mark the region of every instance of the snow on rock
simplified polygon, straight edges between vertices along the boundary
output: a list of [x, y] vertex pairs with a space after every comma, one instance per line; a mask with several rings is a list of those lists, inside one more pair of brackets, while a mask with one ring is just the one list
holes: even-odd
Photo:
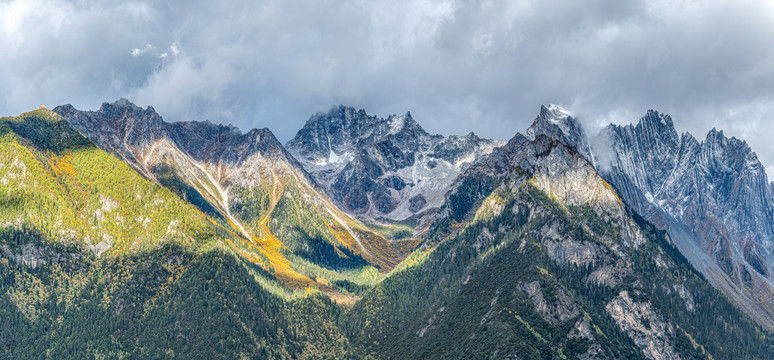
[[765, 327], [774, 329], [774, 295], [770, 290], [774, 285], [774, 278], [770, 270], [774, 265], [774, 192], [767, 178], [765, 170], [755, 154], [743, 140], [726, 137], [721, 130], [712, 129], [702, 142], [688, 133], [678, 134], [669, 115], [650, 110], [636, 124], [607, 126], [593, 140], [595, 154], [605, 154], [604, 166], [597, 166], [600, 172], [620, 193], [625, 201], [648, 220], [668, 231], [673, 239], [689, 239], [675, 243], [685, 256], [733, 301]]
[[[712, 129], [702, 142], [688, 133], [678, 134], [669, 115], [650, 110], [637, 123], [623, 126], [609, 125], [589, 140], [580, 124], [569, 112], [554, 105], [542, 106], [540, 114], [525, 134], [531, 139], [544, 135], [562, 143], [584, 155], [607, 181], [619, 192], [625, 202], [649, 221], [669, 232], [683, 254], [732, 300], [766, 328], [774, 330], [774, 296], [769, 289], [774, 288], [774, 273], [770, 270], [774, 265], [774, 189], [768, 181], [764, 168], [747, 144], [739, 139], [726, 137], [721, 130]], [[548, 190], [557, 192], [554, 185]]]
[[392, 115], [385, 119], [369, 115], [365, 111], [337, 105], [328, 112], [313, 115], [295, 137], [286, 144], [286, 148], [294, 155], [334, 201], [347, 211], [365, 218], [402, 220], [426, 213], [441, 206], [445, 195], [455, 178], [477, 158], [490, 153], [494, 147], [502, 145], [502, 142], [479, 138], [473, 133], [463, 136], [451, 136], [431, 135], [424, 131], [408, 112], [402, 116]]
[[537, 135], [544, 135], [561, 142], [580, 153], [593, 164], [595, 159], [592, 153], [588, 138], [582, 125], [570, 112], [557, 105], [551, 104], [547, 106], [542, 106], [539, 114], [530, 127], [526, 130], [524, 135], [530, 140], [534, 140]]

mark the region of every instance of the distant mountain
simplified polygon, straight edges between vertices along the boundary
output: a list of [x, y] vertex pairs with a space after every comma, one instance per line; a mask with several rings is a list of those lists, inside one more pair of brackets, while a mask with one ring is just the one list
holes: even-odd
[[591, 359], [769, 358], [774, 353], [763, 332], [704, 279], [659, 230], [645, 221], [623, 203], [616, 192], [580, 153], [539, 133], [531, 138], [518, 134], [505, 145], [478, 159], [455, 181], [433, 229], [432, 251], [412, 258], [400, 272], [381, 282], [356, 305], [346, 318], [352, 343], [375, 357], [410, 359], [480, 358]]
[[500, 141], [482, 139], [471, 133], [465, 136], [452, 136], [430, 135], [413, 119], [410, 113], [400, 116], [392, 115], [385, 119], [369, 115], [365, 111], [337, 105], [327, 113], [319, 113], [312, 116], [286, 147], [325, 190], [334, 201], [347, 211], [367, 219], [387, 219], [397, 221], [413, 218], [421, 218], [429, 212], [437, 210], [454, 179], [475, 159], [492, 151], [494, 147], [502, 145]]
[[243, 254], [262, 266], [275, 272], [282, 281], [302, 287], [315, 283], [313, 279], [295, 270], [291, 262], [307, 262], [327, 268], [360, 268], [370, 263], [384, 269], [393, 267], [402, 257], [400, 248], [351, 218], [331, 203], [291, 154], [287, 152], [268, 129], [255, 129], [243, 135], [236, 127], [202, 122], [185, 122], [167, 123], [150, 107], [143, 109], [122, 98], [114, 103], [104, 103], [98, 111], [78, 111], [68, 104], [55, 108], [72, 126], [102, 148], [116, 155], [149, 179], [169, 188], [236, 233], [243, 241], [236, 245]]
[[650, 109], [637, 124], [623, 126], [609, 125], [590, 140], [582, 136], [582, 124], [568, 115], [557, 117], [566, 120], [556, 127], [557, 111], [543, 111], [527, 133], [543, 134], [568, 144], [594, 162], [602, 176], [620, 191], [624, 201], [651, 222], [668, 231], [671, 239], [681, 251], [708, 280], [757, 321], [768, 329], [774, 329], [774, 278], [771, 273], [774, 247], [774, 197], [763, 166], [746, 143], [738, 139], [725, 137], [721, 131], [711, 130], [704, 141], [698, 141], [689, 133], [678, 135], [670, 116]]

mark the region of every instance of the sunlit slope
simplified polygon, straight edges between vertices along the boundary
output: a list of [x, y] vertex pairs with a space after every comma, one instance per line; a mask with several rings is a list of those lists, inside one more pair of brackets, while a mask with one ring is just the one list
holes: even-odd
[[166, 187], [210, 216], [217, 223], [228, 229], [234, 237], [232, 243], [240, 254], [277, 275], [283, 282], [294, 287], [319, 286], [318, 275], [326, 270], [363, 272], [375, 267], [384, 273], [396, 265], [412, 247], [412, 241], [390, 241], [351, 218], [332, 204], [298, 163], [282, 146], [268, 129], [255, 129], [243, 134], [237, 128], [204, 122], [166, 123], [152, 108], [142, 109], [123, 99], [111, 104], [106, 103], [97, 111], [79, 111], [68, 105], [55, 108], [73, 127], [93, 141], [101, 148], [116, 155], [148, 179]]
[[[271, 263], [270, 253], [259, 252], [256, 245], [238, 245], [244, 240], [220, 219], [212, 218], [174, 192], [146, 179], [113, 155], [105, 152], [70, 127], [60, 116], [43, 108], [15, 117], [0, 118], [0, 320], [0, 359], [187, 358], [231, 359], [257, 356], [263, 358], [348, 358], [348, 341], [335, 324], [341, 309], [314, 289], [319, 288], [346, 303], [354, 300], [293, 271], [254, 265]], [[285, 276], [305, 279], [299, 291], [288, 287]], [[258, 258], [237, 255], [252, 246]]]
[[189, 245], [206, 242], [218, 237], [216, 230], [199, 210], [181, 200], [170, 191], [144, 179], [120, 160], [96, 147], [87, 139], [75, 131], [58, 115], [42, 108], [19, 116], [0, 119], [0, 221], [3, 227], [34, 231], [47, 240], [68, 244], [82, 245], [97, 255], [108, 253], [127, 253], [156, 248], [166, 242], [173, 241]]

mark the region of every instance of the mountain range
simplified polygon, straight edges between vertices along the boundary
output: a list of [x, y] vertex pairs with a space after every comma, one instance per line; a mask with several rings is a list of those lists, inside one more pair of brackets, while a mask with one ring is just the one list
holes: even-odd
[[763, 166], [748, 145], [742, 140], [726, 137], [721, 130], [712, 129], [702, 142], [689, 133], [678, 134], [669, 115], [650, 110], [636, 124], [607, 126], [590, 140], [582, 129], [582, 125], [568, 113], [552, 113], [538, 118], [527, 133], [540, 133], [572, 145], [594, 163], [602, 176], [618, 189], [623, 199], [647, 220], [669, 233], [670, 239], [691, 262], [708, 280], [760, 324], [770, 330], [774, 328], [774, 284], [771, 272], [774, 231], [774, 197]]
[[151, 106], [143, 109], [122, 98], [95, 111], [81, 111], [68, 104], [0, 119], [0, 343], [0, 358], [224, 358], [324, 358], [683, 359], [774, 358], [771, 311], [772, 188], [759, 161], [745, 143], [713, 130], [702, 143], [687, 134], [678, 137], [670, 116], [650, 110], [637, 125], [605, 127], [598, 135], [588, 136], [579, 120], [557, 105], [543, 106], [530, 128], [505, 142], [476, 137], [428, 135], [409, 113], [380, 118], [343, 105], [313, 116], [284, 147], [267, 128], [243, 133], [235, 127], [203, 122], [166, 122]]

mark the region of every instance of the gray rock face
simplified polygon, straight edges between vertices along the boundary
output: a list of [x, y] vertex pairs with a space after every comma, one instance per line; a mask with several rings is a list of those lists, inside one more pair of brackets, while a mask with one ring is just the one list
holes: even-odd
[[583, 127], [568, 111], [554, 104], [551, 104], [547, 106], [541, 105], [540, 113], [529, 128], [526, 130], [524, 135], [530, 140], [534, 140], [536, 136], [542, 134], [561, 142], [578, 152], [593, 163], [595, 159], [591, 155], [590, 147], [587, 136]]
[[[664, 228], [665, 220], [661, 219], [658, 204], [653, 202], [652, 195], [661, 190], [665, 180], [678, 165], [676, 161], [680, 156], [681, 140], [675, 130], [670, 116], [650, 110], [637, 126], [631, 125], [623, 127], [610, 125], [592, 140], [600, 172], [619, 189], [628, 203], [652, 222]], [[691, 137], [685, 137], [686, 141], [696, 141]]]
[[[600, 174], [616, 188], [626, 202], [649, 221], [668, 231], [672, 239], [681, 251], [712, 283], [761, 324], [770, 329], [774, 328], [774, 296], [771, 291], [773, 285], [771, 269], [774, 264], [774, 195], [763, 166], [745, 142], [735, 138], [728, 138], [714, 128], [702, 142], [687, 133], [678, 136], [670, 116], [650, 109], [636, 125], [609, 125], [590, 141], [592, 145], [585, 156], [594, 162]], [[555, 126], [556, 112], [544, 107], [528, 133], [543, 134], [567, 144], [582, 154], [586, 152], [580, 123], [567, 116], [565, 124]]]
[[634, 341], [640, 347], [647, 358], [657, 360], [678, 359], [682, 358], [670, 343], [669, 338], [673, 336], [675, 331], [672, 324], [664, 321], [651, 307], [649, 303], [636, 302], [629, 296], [628, 292], [624, 290], [613, 300], [606, 305], [606, 309], [616, 322]]
[[531, 301], [532, 301], [536, 311], [541, 314], [544, 319], [550, 323], [557, 324], [576, 318], [579, 314], [579, 309], [572, 299], [560, 288], [555, 289], [555, 301], [551, 302], [547, 302], [541, 285], [539, 281], [534, 281], [524, 284], [520, 284], [519, 288], [528, 294]]
[[479, 138], [473, 132], [465, 136], [452, 136], [430, 135], [413, 119], [410, 113], [400, 116], [392, 115], [385, 119], [369, 115], [365, 111], [338, 105], [328, 112], [315, 114], [286, 146], [335, 202], [351, 213], [372, 219], [383, 218], [394, 220], [403, 220], [439, 207], [453, 180], [476, 158], [491, 151], [503, 142]]
[[760, 323], [770, 329], [774, 326], [774, 297], [771, 292], [774, 243], [774, 198], [765, 170], [755, 154], [743, 140], [725, 137], [722, 131], [711, 130], [702, 142], [687, 133], [678, 136], [670, 116], [650, 110], [637, 125], [618, 126], [612, 124], [603, 130], [594, 142], [600, 171], [621, 192], [628, 203], [650, 220], [673, 233], [673, 239], [685, 236], [685, 232], [669, 225], [675, 221], [688, 230], [692, 241], [703, 250], [704, 254], [688, 250], [684, 244], [680, 250], [718, 287]]

